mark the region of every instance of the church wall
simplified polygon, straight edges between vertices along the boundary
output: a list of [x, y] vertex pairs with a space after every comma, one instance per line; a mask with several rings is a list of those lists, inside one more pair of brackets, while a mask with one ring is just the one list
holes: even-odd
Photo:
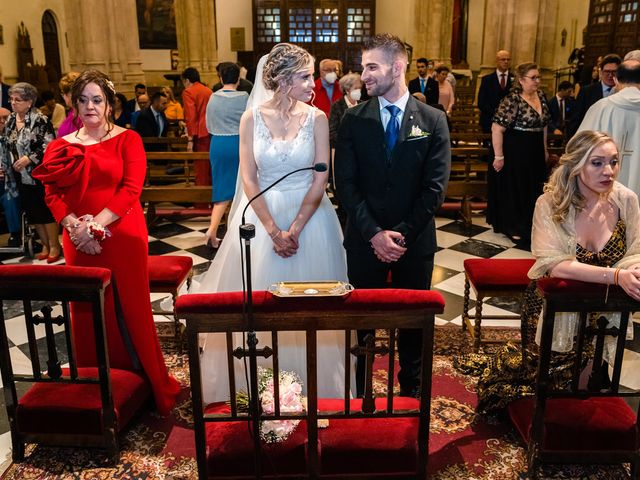
[[57, 22], [60, 53], [63, 71], [68, 69], [68, 50], [66, 44], [65, 33], [67, 29], [67, 25], [63, 0], [32, 0], [20, 3], [18, 8], [17, 2], [8, 1], [0, 1], [0, 23], [3, 28], [4, 45], [0, 45], [0, 64], [2, 68], [4, 77], [8, 83], [14, 83], [18, 74], [17, 57], [17, 39], [19, 26], [22, 21], [29, 32], [33, 51], [34, 61], [40, 64], [44, 64], [45, 58], [41, 24], [42, 16], [46, 10], [51, 10]]
[[[377, 33], [381, 33], [386, 32], [395, 34], [404, 41], [416, 47], [414, 39], [413, 24], [411, 20], [414, 16], [415, 0], [405, 0], [401, 1], [395, 0], [377, 0], [376, 5], [376, 18], [375, 27]], [[423, 54], [414, 50], [414, 56], [422, 56]]]
[[234, 0], [231, 2], [228, 0], [216, 0], [216, 15], [217, 29], [218, 55], [219, 61], [237, 61], [237, 56], [236, 52], [231, 50], [230, 29], [235, 28], [244, 27], [245, 31], [245, 51], [253, 51], [252, 0]]
[[[556, 68], [566, 66], [568, 58], [574, 48], [578, 48], [583, 46], [583, 36], [582, 31], [586, 28], [588, 20], [589, 0], [563, 0], [558, 4], [557, 22], [554, 34], [554, 50], [551, 62]], [[562, 38], [561, 33], [563, 29], [566, 29], [567, 35], [565, 47], [561, 45]]]
[[483, 29], [485, 13], [485, 5], [487, 0], [469, 0], [468, 24], [467, 47], [467, 61], [471, 70], [475, 72], [479, 71], [482, 63], [483, 33]]

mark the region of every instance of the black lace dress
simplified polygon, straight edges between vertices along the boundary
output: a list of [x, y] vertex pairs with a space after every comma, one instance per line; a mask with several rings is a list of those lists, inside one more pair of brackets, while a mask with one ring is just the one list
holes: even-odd
[[[520, 344], [508, 343], [492, 354], [468, 354], [454, 359], [454, 367], [463, 373], [479, 377], [477, 389], [478, 399], [477, 411], [482, 414], [494, 413], [503, 409], [511, 402], [524, 396], [534, 395], [538, 361], [538, 346], [535, 342], [535, 335], [544, 300], [537, 291], [537, 283], [534, 279], [529, 285], [524, 296], [521, 327], [525, 356], [524, 363]], [[627, 250], [626, 239], [626, 224], [621, 218], [617, 223], [611, 236], [601, 251], [593, 253], [577, 244], [576, 258], [579, 262], [597, 266], [610, 266], [621, 260]], [[552, 373], [551, 378], [556, 387], [561, 388], [571, 379], [570, 367], [574, 352], [562, 353], [554, 352], [551, 363]], [[585, 349], [584, 367], [593, 356], [593, 352]]]
[[542, 193], [543, 186], [547, 179], [547, 172], [544, 147], [544, 130], [551, 119], [545, 96], [538, 91], [542, 109], [541, 115], [516, 92], [512, 92], [502, 100], [493, 118], [494, 123], [506, 128], [503, 139], [504, 168], [498, 173], [489, 165], [489, 180], [487, 223], [491, 224], [496, 233], [503, 233], [509, 236], [520, 236], [525, 244], [530, 240], [533, 214], [536, 200]]

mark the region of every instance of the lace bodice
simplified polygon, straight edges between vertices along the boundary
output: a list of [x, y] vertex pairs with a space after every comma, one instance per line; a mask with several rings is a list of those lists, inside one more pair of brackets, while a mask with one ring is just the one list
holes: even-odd
[[[295, 138], [288, 140], [274, 140], [270, 131], [265, 123], [259, 108], [255, 107], [253, 111], [254, 121], [254, 131], [253, 148], [254, 156], [258, 169], [258, 178], [261, 190], [265, 188], [287, 173], [297, 169], [312, 166], [315, 154], [314, 130], [315, 108], [310, 110]], [[273, 188], [282, 191], [302, 189], [308, 189], [312, 183], [313, 171], [304, 171], [292, 175]]]

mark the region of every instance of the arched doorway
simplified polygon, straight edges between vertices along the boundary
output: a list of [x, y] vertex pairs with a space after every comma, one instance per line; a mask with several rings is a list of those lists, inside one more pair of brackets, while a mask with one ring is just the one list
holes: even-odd
[[45, 56], [45, 66], [51, 90], [56, 90], [57, 82], [61, 78], [62, 74], [57, 25], [54, 15], [50, 10], [46, 10], [42, 17], [42, 31]]

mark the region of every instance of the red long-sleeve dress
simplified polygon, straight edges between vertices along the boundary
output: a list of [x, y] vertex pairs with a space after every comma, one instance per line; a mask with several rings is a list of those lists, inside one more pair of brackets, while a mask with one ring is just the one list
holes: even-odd
[[[65, 259], [68, 265], [101, 267], [111, 269], [123, 318], [139, 364], [149, 380], [153, 390], [158, 411], [167, 415], [173, 406], [180, 388], [178, 382], [168, 374], [159, 343], [151, 310], [147, 265], [148, 257], [148, 235], [140, 199], [146, 168], [146, 157], [140, 137], [134, 131], [125, 131], [112, 138], [89, 146], [67, 142], [64, 138], [55, 140], [48, 145], [42, 165], [33, 174], [45, 184], [47, 204], [58, 222], [73, 212], [79, 217], [86, 214], [96, 215], [106, 207], [121, 218], [107, 226], [112, 235], [101, 243], [102, 251], [99, 255], [87, 255], [77, 250], [65, 229], [63, 236]], [[90, 311], [87, 304], [75, 304], [71, 306], [73, 336], [79, 366], [93, 366], [96, 362]], [[136, 370], [136, 360], [127, 349], [119, 328], [110, 285], [105, 298], [105, 307], [110, 365], [114, 368]]]

